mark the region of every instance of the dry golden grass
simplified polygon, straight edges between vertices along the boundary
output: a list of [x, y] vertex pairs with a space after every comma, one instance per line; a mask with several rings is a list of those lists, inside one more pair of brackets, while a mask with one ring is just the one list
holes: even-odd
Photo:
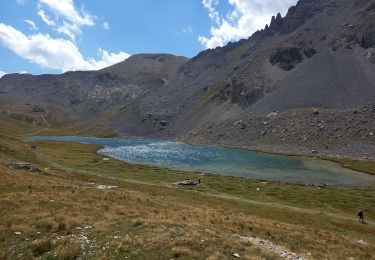
[[33, 254], [33, 255], [38, 256], [43, 254], [52, 250], [54, 246], [54, 243], [49, 239], [37, 239], [39, 240], [35, 240], [30, 244], [30, 248]]
[[75, 259], [80, 255], [81, 251], [81, 247], [79, 243], [67, 240], [67, 241], [59, 245], [56, 249], [56, 255], [58, 258], [59, 259], [64, 260], [68, 260]]
[[[325, 189], [318, 192], [308, 187], [270, 183], [262, 188], [266, 196], [255, 191], [261, 182], [232, 178], [207, 176], [207, 183], [193, 189], [177, 188], [169, 184], [185, 174], [169, 170], [127, 164], [113, 160], [105, 164], [101, 157], [95, 154], [97, 147], [77, 144], [38, 143], [38, 153], [31, 152], [28, 143], [6, 135], [0, 135], [0, 166], [0, 259], [31, 259], [37, 255], [45, 259], [73, 259], [77, 258], [100, 259], [192, 259], [230, 259], [234, 253], [240, 254], [243, 259], [278, 259], [274, 253], [240, 240], [237, 235], [258, 237], [269, 240], [309, 259], [371, 259], [375, 250], [375, 229], [373, 225], [362, 225], [351, 219], [344, 219], [338, 215], [316, 214], [302, 208], [316, 209], [318, 205], [327, 212], [346, 213], [352, 211], [356, 200], [363, 200], [370, 208], [370, 214], [374, 211], [373, 190]], [[14, 158], [34, 163], [43, 169], [43, 173], [34, 173], [9, 169], [5, 164]], [[119, 186], [117, 190], [100, 190], [93, 183]], [[274, 202], [297, 206], [300, 210], [263, 203]]]
[[[119, 190], [99, 190], [89, 185], [84, 176], [71, 174], [69, 180], [58, 176], [44, 175], [12, 170], [0, 167], [0, 210], [5, 213], [0, 216], [0, 246], [3, 257], [10, 251], [9, 258], [19, 255], [58, 255], [67, 259], [85, 255], [93, 257], [104, 256], [108, 258], [126, 256], [146, 259], [152, 255], [156, 259], [176, 258], [183, 259], [228, 258], [235, 252], [251, 260], [255, 255], [261, 259], [273, 259], [275, 255], [241, 241], [234, 235], [253, 236], [268, 239], [277, 244], [283, 245], [301, 255], [305, 255], [309, 252], [316, 258], [356, 257], [369, 258], [374, 247], [375, 228], [347, 221], [320, 216], [316, 216], [280, 209], [237, 203], [208, 196], [163, 187], [131, 184], [115, 181], [119, 186]], [[96, 182], [111, 185], [113, 181], [91, 177]], [[359, 239], [366, 241], [367, 245], [358, 244]], [[18, 237], [14, 232], [22, 232]], [[31, 185], [32, 193], [28, 192]], [[82, 245], [82, 250], [77, 249]]]

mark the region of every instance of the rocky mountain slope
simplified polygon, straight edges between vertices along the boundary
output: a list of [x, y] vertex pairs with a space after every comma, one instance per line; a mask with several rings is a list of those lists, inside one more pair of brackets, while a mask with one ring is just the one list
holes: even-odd
[[[0, 98], [4, 110], [9, 110], [9, 103], [28, 103], [42, 107], [54, 107], [44, 111], [63, 111], [74, 119], [83, 122], [106, 115], [104, 122], [97, 127], [115, 129], [120, 134], [137, 136], [190, 137], [196, 141], [212, 130], [219, 135], [223, 129], [229, 137], [226, 145], [240, 146], [242, 142], [236, 131], [225, 127], [226, 122], [238, 122], [243, 118], [263, 116], [273, 111], [283, 112], [278, 125], [288, 126], [289, 118], [297, 113], [303, 125], [307, 124], [311, 109], [318, 108], [329, 113], [330, 128], [339, 128], [343, 135], [350, 134], [345, 127], [341, 127], [339, 119], [342, 112], [360, 109], [375, 102], [375, 0], [300, 0], [296, 6], [291, 7], [284, 18], [279, 13], [272, 18], [270, 24], [247, 39], [219, 48], [204, 51], [191, 59], [163, 54], [149, 54], [135, 55], [120, 63], [100, 71], [80, 72], [70, 72], [60, 75], [7, 75], [0, 79]], [[312, 144], [295, 142], [293, 138], [279, 135], [272, 138], [272, 142], [297, 144], [307, 151], [314, 149]], [[346, 140], [337, 136], [337, 147], [344, 147]], [[367, 121], [371, 120], [374, 111], [363, 115]], [[363, 132], [369, 133], [375, 130], [366, 126]], [[244, 135], [252, 140], [257, 140], [257, 135]], [[320, 142], [325, 143], [326, 139], [323, 134]], [[222, 139], [213, 138], [217, 144]], [[361, 135], [360, 142], [367, 142]]]
[[[151, 55], [135, 55], [123, 62], [99, 71], [83, 71], [69, 72], [59, 75], [44, 75], [36, 76], [25, 74], [10, 74], [6, 75], [0, 79], [0, 98], [7, 104], [11, 103], [9, 102], [38, 104], [40, 107], [51, 106], [65, 110], [73, 116], [81, 121], [88, 120], [99, 116], [105, 112], [118, 110], [122, 107], [132, 102], [137, 98], [150, 91], [154, 91], [168, 84], [169, 80], [173, 79], [175, 72], [179, 65], [184, 63], [189, 59], [182, 57], [176, 57], [171, 55], [159, 54]], [[44, 112], [48, 112], [47, 109], [42, 109], [46, 111], [27, 111], [37, 113]]]

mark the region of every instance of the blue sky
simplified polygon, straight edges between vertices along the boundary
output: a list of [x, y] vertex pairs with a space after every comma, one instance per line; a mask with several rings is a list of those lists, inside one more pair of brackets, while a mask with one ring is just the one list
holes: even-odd
[[229, 41], [236, 41], [242, 38], [247, 38], [257, 29], [261, 28], [270, 21], [270, 17], [280, 11], [284, 16], [289, 6], [295, 4], [296, 0], [140, 0], [92, 0], [88, 1], [78, 0], [2, 0], [0, 4], [0, 74], [26, 72], [33, 74], [52, 73], [59, 73], [71, 70], [84, 70], [99, 69], [124, 60], [130, 55], [140, 53], [168, 53], [190, 57], [194, 56], [204, 49], [225, 45]]

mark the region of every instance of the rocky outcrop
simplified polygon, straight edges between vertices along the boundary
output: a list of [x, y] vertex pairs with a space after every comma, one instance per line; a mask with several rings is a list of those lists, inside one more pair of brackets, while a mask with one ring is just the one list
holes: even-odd
[[22, 113], [20, 113], [8, 110], [4, 110], [3, 109], [2, 114], [8, 116], [13, 119], [19, 121], [25, 122], [34, 125], [39, 125], [44, 126], [49, 125], [46, 119], [43, 115], [30, 115]]
[[366, 57], [369, 62], [375, 64], [375, 49], [371, 50], [370, 49], [367, 53]]
[[316, 53], [317, 55], [317, 50], [311, 47], [307, 47], [303, 49], [303, 54], [308, 58], [312, 58]]
[[375, 13], [371, 15], [367, 16], [364, 21], [361, 25], [359, 29], [358, 41], [361, 47], [366, 48], [370, 48], [375, 47]]
[[7, 163], [8, 168], [20, 170], [24, 170], [32, 172], [41, 172], [41, 170], [37, 167], [29, 163], [22, 162], [18, 162], [14, 161], [16, 162], [12, 162], [8, 164]]
[[318, 0], [310, 1], [312, 0], [300, 0], [296, 5], [289, 8], [287, 15], [283, 19], [279, 12], [276, 17], [272, 17], [270, 25], [266, 25], [264, 29], [256, 32], [252, 37], [256, 37], [257, 38], [261, 37], [272, 36], [276, 34], [287, 34], [292, 32], [296, 30], [308, 20], [318, 13], [322, 11], [325, 7], [324, 1]]
[[241, 107], [244, 108], [252, 105], [262, 98], [264, 95], [264, 89], [258, 85], [253, 85], [249, 82], [244, 81], [246, 80], [241, 80], [233, 76], [228, 82], [223, 89], [220, 89], [218, 94], [212, 99], [215, 101], [225, 101], [229, 100], [233, 104], [237, 104]]
[[303, 56], [298, 48], [292, 47], [283, 47], [275, 50], [275, 51], [271, 56], [269, 60], [272, 65], [276, 65], [282, 69], [288, 71], [292, 70], [295, 66], [297, 64], [302, 62], [303, 60]]

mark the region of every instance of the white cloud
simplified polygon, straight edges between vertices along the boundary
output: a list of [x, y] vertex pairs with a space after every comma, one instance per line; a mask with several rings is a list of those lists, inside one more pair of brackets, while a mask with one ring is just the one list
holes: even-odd
[[123, 61], [129, 57], [130, 55], [124, 52], [114, 53], [110, 53], [107, 51], [100, 48], [99, 51], [100, 60], [96, 60], [92, 58], [89, 59], [89, 62], [92, 67], [98, 69], [104, 68], [109, 66]]
[[80, 11], [77, 11], [76, 7], [74, 5], [73, 0], [39, 0], [39, 2], [41, 6], [45, 6], [47, 7], [57, 15], [60, 16], [64, 17], [64, 18], [72, 23], [80, 25], [86, 25], [90, 26], [94, 25], [93, 16], [86, 12], [82, 7]]
[[28, 72], [24, 70], [23, 70], [18, 73], [20, 74], [28, 74]]
[[111, 27], [110, 26], [108, 22], [106, 21], [104, 22], [103, 23], [103, 28], [107, 30]]
[[[83, 7], [83, 5], [79, 11], [75, 6], [73, 0], [38, 0], [38, 14], [44, 22], [48, 25], [52, 27], [58, 32], [64, 34], [70, 38], [70, 39], [75, 40], [77, 34], [81, 34], [81, 26], [91, 26], [95, 25], [94, 20], [95, 17], [88, 13]], [[46, 11], [52, 12], [52, 16], [46, 14]]]
[[193, 32], [193, 28], [190, 26], [188, 26], [184, 28], [181, 32], [184, 34], [189, 34]]
[[52, 27], [56, 26], [56, 23], [46, 14], [44, 10], [40, 9], [39, 11], [38, 9], [38, 14], [45, 23], [49, 26], [54, 26]]
[[224, 45], [230, 41], [236, 41], [242, 38], [247, 38], [258, 29], [264, 28], [265, 25], [270, 22], [271, 16], [279, 12], [285, 15], [289, 7], [296, 3], [298, 0], [277, 0], [279, 1], [271, 0], [228, 0], [229, 4], [233, 7], [233, 10], [225, 16], [222, 15], [215, 9], [218, 4], [218, 0], [203, 0], [202, 3], [204, 7], [208, 9], [209, 15], [214, 25], [210, 28], [210, 37], [203, 36], [199, 36], [198, 41], [207, 48], [213, 48]]
[[46, 68], [64, 71], [75, 70], [94, 70], [103, 68], [124, 60], [130, 56], [126, 52], [110, 53], [108, 51], [100, 49], [99, 52], [100, 57], [97, 59], [93, 58], [85, 59], [80, 52], [77, 47], [72, 41], [60, 38], [53, 38], [47, 34], [42, 34], [40, 33], [27, 36], [11, 26], [0, 23], [0, 44], [11, 50], [19, 56], [31, 62]]
[[20, 5], [24, 4], [26, 0], [16, 0], [16, 3]]
[[35, 23], [31, 20], [25, 19], [24, 22], [27, 22], [25, 23], [29, 24], [31, 30], [37, 31], [38, 29]]
[[204, 7], [208, 10], [209, 16], [211, 19], [213, 21], [218, 24], [220, 24], [220, 16], [218, 11], [216, 11], [215, 7], [219, 4], [219, 0], [203, 0], [202, 3]]
[[7, 73], [1, 70], [0, 71], [0, 78], [7, 74]]

